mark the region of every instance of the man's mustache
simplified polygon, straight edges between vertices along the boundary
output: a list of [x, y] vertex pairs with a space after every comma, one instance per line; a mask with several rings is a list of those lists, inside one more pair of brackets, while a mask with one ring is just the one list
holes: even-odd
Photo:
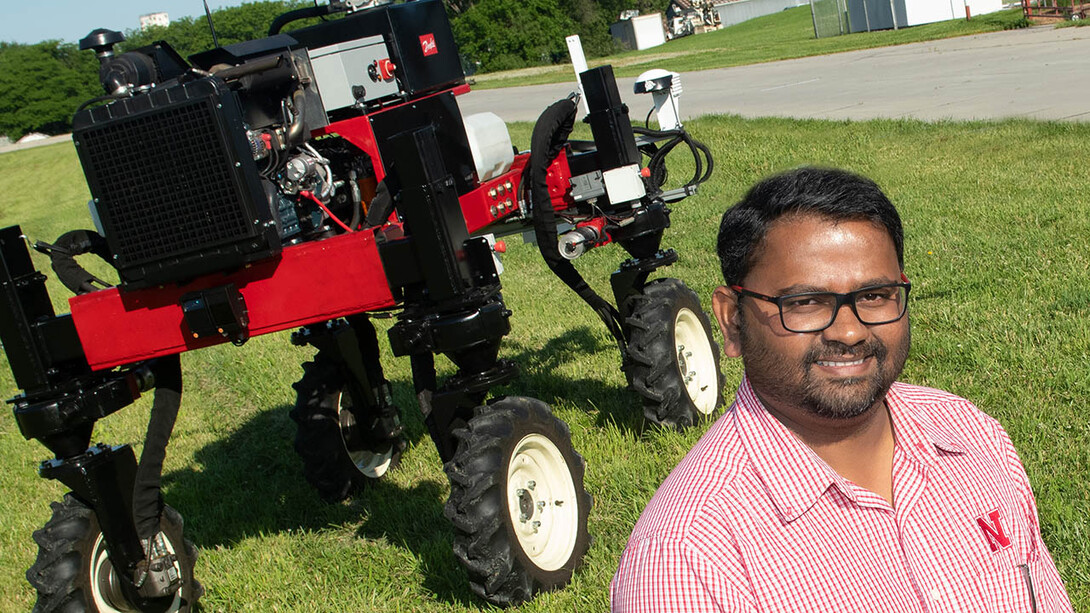
[[804, 355], [804, 361], [808, 366], [819, 361], [856, 360], [874, 356], [879, 363], [884, 360], [888, 353], [886, 346], [880, 340], [872, 339], [864, 343], [851, 346], [837, 341], [823, 341], [821, 346], [812, 348]]

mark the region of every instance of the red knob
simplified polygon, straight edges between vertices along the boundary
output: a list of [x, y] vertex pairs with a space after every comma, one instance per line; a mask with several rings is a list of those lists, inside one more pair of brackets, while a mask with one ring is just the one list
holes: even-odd
[[496, 252], [501, 253], [505, 253], [507, 249], [506, 248], [506, 243], [501, 240], [496, 240], [492, 249]]
[[396, 66], [390, 59], [386, 58], [378, 61], [379, 74], [383, 80], [388, 80], [392, 78]]

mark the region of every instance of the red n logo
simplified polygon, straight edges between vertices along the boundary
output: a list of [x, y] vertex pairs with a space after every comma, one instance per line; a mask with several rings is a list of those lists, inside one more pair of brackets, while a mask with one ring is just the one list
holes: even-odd
[[1000, 522], [1000, 513], [998, 509], [992, 511], [985, 516], [981, 516], [976, 519], [977, 523], [984, 533], [985, 537], [992, 552], [998, 551], [1011, 545], [1010, 538], [1006, 535]]

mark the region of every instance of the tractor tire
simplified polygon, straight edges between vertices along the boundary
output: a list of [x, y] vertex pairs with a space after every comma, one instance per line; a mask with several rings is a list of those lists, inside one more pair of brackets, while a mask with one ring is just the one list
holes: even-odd
[[28, 581], [39, 593], [33, 613], [73, 612], [114, 613], [123, 611], [162, 612], [188, 612], [203, 593], [203, 588], [194, 578], [194, 564], [198, 554], [196, 548], [182, 536], [183, 523], [181, 515], [171, 507], [165, 505], [161, 520], [161, 529], [166, 535], [169, 548], [176, 557], [182, 581], [180, 588], [173, 596], [146, 602], [141, 606], [131, 602], [123, 595], [108, 555], [97, 517], [92, 509], [70, 493], [61, 502], [51, 503], [53, 515], [44, 527], [34, 532], [33, 537], [40, 549], [37, 558], [26, 574]]
[[691, 426], [711, 416], [723, 402], [721, 373], [719, 365], [719, 346], [713, 337], [708, 317], [702, 310], [698, 296], [680, 280], [667, 278], [649, 282], [642, 292], [629, 298], [625, 304], [627, 316], [624, 323], [627, 345], [626, 374], [630, 387], [642, 397], [645, 418], [654, 424], [680, 429]]
[[368, 440], [367, 430], [357, 424], [355, 416], [349, 409], [352, 401], [342, 374], [335, 364], [319, 354], [314, 361], [303, 363], [304, 376], [292, 386], [297, 392], [297, 403], [289, 415], [298, 424], [294, 447], [303, 462], [304, 477], [316, 490], [320, 497], [329, 502], [340, 502], [369, 483], [382, 477], [399, 462], [406, 445], [402, 438], [378, 443]]
[[503, 397], [477, 409], [476, 415], [463, 427], [452, 431], [458, 445], [454, 457], [445, 466], [452, 490], [444, 512], [455, 528], [454, 554], [468, 573], [471, 590], [497, 606], [512, 606], [530, 599], [535, 593], [567, 585], [590, 545], [587, 522], [592, 500], [584, 488], [585, 462], [572, 446], [568, 425], [553, 416], [545, 402], [525, 397]]

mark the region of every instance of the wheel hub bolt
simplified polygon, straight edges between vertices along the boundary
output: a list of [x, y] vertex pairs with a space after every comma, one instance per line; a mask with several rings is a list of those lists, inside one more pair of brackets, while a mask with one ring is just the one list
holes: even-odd
[[534, 490], [536, 486], [536, 482], [532, 480], [529, 480], [526, 485], [526, 489], [530, 490]]
[[516, 491], [520, 513], [519, 518], [522, 523], [524, 523], [530, 519], [534, 513], [534, 502], [532, 498], [526, 490], [521, 488]]
[[535, 522], [532, 522], [533, 533], [537, 533], [539, 528], [540, 528], [541, 522], [539, 521], [534, 521]]

